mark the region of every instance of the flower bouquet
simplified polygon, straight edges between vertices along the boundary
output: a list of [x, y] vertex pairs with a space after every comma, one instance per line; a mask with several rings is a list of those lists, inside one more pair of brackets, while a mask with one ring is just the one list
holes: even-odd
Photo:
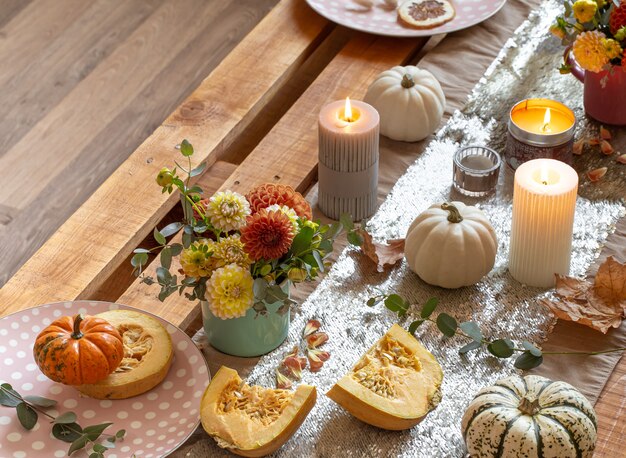
[[584, 104], [587, 113], [598, 120], [610, 124], [626, 124], [626, 56], [624, 52], [626, 45], [626, 0], [565, 0], [564, 5], [565, 11], [563, 16], [557, 17], [556, 23], [551, 26], [550, 31], [561, 40], [566, 49], [564, 56], [564, 62], [560, 69], [560, 73], [571, 73], [585, 84]]
[[[162, 287], [158, 297], [162, 301], [175, 292], [201, 302], [205, 330], [212, 345], [221, 351], [238, 356], [256, 356], [269, 352], [281, 344], [287, 336], [292, 301], [289, 296], [290, 285], [313, 280], [327, 267], [325, 259], [332, 252], [334, 239], [342, 229], [342, 224], [323, 225], [312, 220], [311, 208], [302, 195], [288, 186], [277, 184], [264, 184], [250, 191], [246, 196], [230, 191], [218, 192], [208, 198], [204, 197], [202, 188], [189, 182], [204, 170], [204, 165], [192, 169], [193, 146], [185, 139], [180, 146], [181, 154], [187, 158], [187, 168], [177, 163], [174, 169], [163, 168], [155, 179], [165, 193], [179, 192], [183, 209], [183, 221], [173, 223], [153, 233], [158, 246], [150, 250], [137, 248], [131, 261], [137, 274], [148, 284], [157, 283]], [[156, 279], [143, 274], [143, 268], [147, 262], [149, 253], [160, 249], [160, 265], [156, 270]], [[182, 243], [168, 243], [167, 238], [182, 229]], [[180, 268], [177, 274], [171, 272], [173, 256], [179, 256]]]

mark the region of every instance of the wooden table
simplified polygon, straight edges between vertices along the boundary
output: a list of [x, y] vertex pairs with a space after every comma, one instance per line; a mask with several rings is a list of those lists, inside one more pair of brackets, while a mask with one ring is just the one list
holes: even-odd
[[[153, 179], [161, 167], [172, 163], [177, 153], [175, 147], [184, 137], [194, 144], [194, 160], [208, 163], [206, 171], [198, 180], [208, 194], [221, 189], [243, 192], [263, 182], [281, 182], [305, 193], [315, 184], [317, 168], [317, 115], [322, 104], [350, 95], [359, 98], [377, 73], [395, 65], [418, 62], [433, 66], [443, 57], [434, 50], [442, 37], [427, 39], [394, 39], [353, 32], [330, 23], [314, 13], [300, 0], [282, 0], [202, 83], [110, 177], [16, 274], [0, 291], [0, 316], [44, 303], [80, 299], [116, 301], [156, 313], [192, 335], [201, 327], [199, 306], [173, 294], [162, 304], [155, 298], [159, 288], [146, 286], [132, 277], [129, 260], [134, 247], [149, 245], [153, 227], [162, 227], [176, 217], [177, 196], [159, 193]], [[626, 446], [624, 403], [626, 396], [626, 360], [622, 360], [612, 375], [596, 407], [599, 417], [599, 440], [596, 457], [621, 457]], [[459, 90], [457, 80], [466, 77], [465, 94], [469, 92], [482, 73], [472, 74], [457, 75], [443, 82], [444, 90]], [[462, 34], [447, 38], [444, 43], [464, 38]], [[448, 50], [444, 58], [460, 58]], [[382, 141], [382, 148], [389, 148], [389, 142]], [[147, 268], [149, 273], [157, 267], [153, 264]], [[488, 25], [479, 33], [489, 33]], [[408, 151], [407, 145], [394, 145]], [[413, 154], [423, 146], [412, 147]]]

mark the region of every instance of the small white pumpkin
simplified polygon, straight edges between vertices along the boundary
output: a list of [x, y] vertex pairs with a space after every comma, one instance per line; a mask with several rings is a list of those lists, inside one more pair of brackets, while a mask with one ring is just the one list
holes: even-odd
[[482, 211], [475, 207], [467, 206], [460, 201], [451, 203], [435, 204], [416, 218], [410, 226], [406, 236], [405, 247], [405, 257], [410, 267], [421, 279], [430, 284], [452, 289], [475, 284], [494, 267], [497, 248], [497, 238], [493, 228]]
[[493, 386], [481, 389], [470, 403], [462, 419], [462, 432], [469, 454], [473, 458], [516, 458], [520, 457], [531, 458], [592, 458], [597, 436], [597, 424], [596, 415], [590, 402], [573, 385], [560, 381], [552, 381], [543, 377], [532, 375], [522, 377], [515, 375], [496, 382]]
[[412, 142], [421, 140], [433, 133], [440, 123], [444, 112], [445, 102], [445, 96], [437, 79], [429, 72], [414, 66], [396, 66], [379, 74], [369, 87], [364, 100], [378, 110], [380, 117], [380, 133], [394, 140]]

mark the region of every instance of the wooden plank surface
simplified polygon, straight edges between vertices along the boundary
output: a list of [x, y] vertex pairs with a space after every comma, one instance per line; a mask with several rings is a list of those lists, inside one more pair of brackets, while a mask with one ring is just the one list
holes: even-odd
[[[90, 297], [167, 212], [175, 205], [177, 197], [154, 192], [154, 177], [163, 164], [172, 163], [177, 153], [175, 146], [184, 137], [193, 142], [198, 152], [194, 159], [213, 164], [230, 144], [237, 138], [292, 77], [330, 31], [327, 21], [317, 16], [311, 16], [310, 10], [303, 8], [304, 0], [283, 0], [222, 62], [187, 99], [98, 189], [91, 197], [11, 279], [0, 291], [0, 315], [45, 302]], [[179, 24], [182, 16], [174, 15]], [[140, 200], [128, 196], [143, 196]], [[187, 11], [185, 18], [193, 19]]]
[[[244, 194], [256, 185], [266, 182], [279, 182], [304, 191], [314, 182], [317, 166], [317, 119], [320, 107], [330, 101], [344, 98], [349, 95], [361, 98], [374, 76], [389, 67], [403, 63], [416, 53], [425, 43], [426, 39], [401, 40], [357, 34], [328, 65], [319, 76], [226, 181], [221, 188], [234, 190]], [[147, 285], [138, 280], [118, 299], [119, 302], [150, 311], [185, 329], [193, 322], [197, 323], [199, 312], [197, 305], [175, 294], [162, 303], [157, 300], [159, 285]], [[155, 276], [155, 270], [158, 263], [153, 263], [146, 271], [147, 275]], [[173, 240], [180, 241], [178, 236]]]
[[[7, 37], [0, 41], [0, 54], [12, 57], [16, 53], [28, 58], [0, 67], [0, 125], [0, 179], [18, 190], [2, 192], [0, 208], [0, 252], [3, 256], [0, 272], [1, 286], [99, 186], [201, 82], [278, 0], [149, 0], [122, 2], [104, 0], [81, 2], [78, 8], [69, 0], [56, 0], [49, 5], [42, 0], [35, 0], [32, 8], [26, 8], [1, 30]], [[54, 12], [69, 8], [69, 22], [60, 20], [60, 26], [46, 28], [47, 20], [55, 24], [59, 21]], [[37, 207], [38, 224], [33, 224], [32, 205]], [[28, 20], [34, 21], [40, 30], [34, 31]], [[38, 36], [47, 34], [49, 41], [43, 42]]]

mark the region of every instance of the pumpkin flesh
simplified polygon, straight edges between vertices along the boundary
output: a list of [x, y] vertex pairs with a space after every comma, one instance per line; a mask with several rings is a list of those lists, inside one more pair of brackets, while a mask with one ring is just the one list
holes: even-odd
[[90, 316], [83, 317], [79, 315], [75, 317], [69, 316], [61, 317], [53, 322], [37, 336], [33, 349], [34, 359], [43, 373], [53, 381], [69, 385], [79, 385], [85, 383], [94, 383], [105, 378], [119, 366], [123, 356], [122, 338], [113, 325], [102, 319]]
[[298, 429], [316, 402], [316, 390], [313, 386], [299, 385], [295, 391], [265, 388], [258, 386], [250, 386], [243, 382], [235, 370], [223, 366], [218, 371], [205, 391], [201, 403], [201, 419], [203, 427], [208, 434], [215, 439], [219, 446], [241, 456], [256, 457], [271, 454], [283, 445]]
[[168, 372], [173, 359], [173, 351], [171, 338], [168, 332], [157, 319], [142, 313], [130, 310], [113, 310], [96, 315], [112, 324], [119, 332], [122, 337], [124, 352], [124, 356], [118, 368], [104, 379], [92, 384], [84, 384], [77, 387], [80, 392], [88, 396], [99, 399], [124, 399], [141, 394], [155, 387], [164, 379]]
[[336, 383], [327, 394], [332, 399], [360, 420], [377, 427], [390, 430], [400, 430], [407, 429], [417, 424], [432, 410], [437, 406], [441, 398], [440, 387], [443, 377], [441, 368], [432, 354], [427, 350], [412, 336], [399, 326], [394, 324], [390, 330], [362, 357], [352, 370]]

